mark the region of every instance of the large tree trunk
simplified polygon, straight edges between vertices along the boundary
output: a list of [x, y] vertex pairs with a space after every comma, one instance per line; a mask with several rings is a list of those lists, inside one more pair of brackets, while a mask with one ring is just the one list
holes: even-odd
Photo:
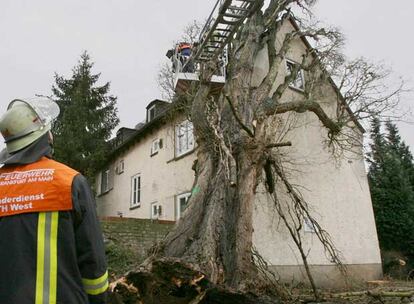
[[[220, 143], [214, 135], [205, 114], [209, 88], [206, 84], [204, 88], [200, 88], [193, 104], [193, 122], [198, 144], [196, 171], [196, 178], [188, 207], [178, 224], [164, 243], [164, 256], [181, 258], [185, 261], [199, 266], [201, 271], [207, 274], [211, 282], [238, 288], [247, 280], [252, 279], [256, 274], [252, 261], [252, 236], [253, 230], [252, 219], [253, 205], [258, 172], [260, 167], [254, 150], [246, 150], [240, 147], [245, 147], [244, 138], [239, 143], [239, 148], [235, 148], [231, 156], [220, 152]], [[232, 120], [223, 113], [222, 117], [226, 117], [226, 125]], [[237, 130], [236, 125], [232, 130]]]
[[[180, 221], [164, 242], [163, 255], [170, 257], [178, 257], [199, 267], [202, 272], [206, 274], [211, 282], [242, 290], [254, 279], [257, 283], [257, 272], [253, 262], [252, 248], [253, 220], [253, 207], [258, 177], [261, 173], [264, 161], [262, 148], [257, 144], [252, 131], [248, 130], [253, 125], [254, 109], [258, 96], [251, 97], [251, 83], [254, 61], [259, 49], [258, 39], [261, 27], [259, 23], [261, 14], [259, 11], [249, 22], [239, 34], [244, 37], [242, 46], [234, 43], [234, 50], [238, 49], [237, 54], [233, 52], [232, 56], [237, 56], [239, 60], [234, 60], [229, 68], [228, 80], [220, 96], [211, 96], [208, 79], [214, 67], [205, 67], [201, 82], [192, 101], [191, 115], [198, 147], [197, 154], [196, 177], [188, 207]], [[263, 136], [259, 129], [256, 136]], [[241, 123], [247, 126], [243, 130]]]

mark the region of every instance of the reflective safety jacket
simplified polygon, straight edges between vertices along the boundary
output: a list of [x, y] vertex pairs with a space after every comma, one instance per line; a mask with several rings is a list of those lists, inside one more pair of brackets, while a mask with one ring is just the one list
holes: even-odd
[[85, 178], [74, 170], [62, 164], [43, 156], [39, 161], [30, 164], [6, 166], [0, 169], [0, 304], [73, 304], [106, 303], [106, 292], [108, 285], [108, 279], [102, 235], [96, 215], [94, 197]]

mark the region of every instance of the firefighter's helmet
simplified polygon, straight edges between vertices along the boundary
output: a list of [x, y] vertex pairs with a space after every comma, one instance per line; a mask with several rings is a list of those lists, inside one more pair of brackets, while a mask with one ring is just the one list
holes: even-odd
[[13, 153], [26, 147], [48, 132], [51, 128], [51, 124], [55, 118], [59, 115], [59, 106], [52, 100], [48, 98], [37, 98], [33, 99], [16, 99], [10, 102], [6, 112], [0, 119], [0, 131], [5, 141], [8, 153]]

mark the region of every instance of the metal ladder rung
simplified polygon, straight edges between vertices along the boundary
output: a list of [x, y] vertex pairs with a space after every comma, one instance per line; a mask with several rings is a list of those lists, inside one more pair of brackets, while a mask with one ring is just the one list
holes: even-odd
[[230, 32], [233, 30], [229, 29], [216, 28], [216, 31], [219, 31]]
[[238, 18], [239, 19], [243, 17], [244, 17], [244, 15], [229, 13], [224, 13], [223, 16], [224, 17]]
[[219, 48], [215, 47], [206, 46], [207, 49], [203, 49], [202, 53], [207, 52], [214, 52]]
[[241, 7], [233, 6], [229, 6], [228, 9], [231, 10], [236, 10], [246, 12], [250, 11], [249, 10], [249, 9]]
[[215, 53], [216, 52], [218, 48], [212, 48], [208, 50], [203, 50], [203, 53]]
[[234, 25], [238, 24], [239, 21], [227, 21], [222, 19], [219, 23], [230, 25]]
[[230, 36], [226, 35], [214, 34], [213, 37], [222, 38], [227, 38]]
[[209, 41], [209, 43], [208, 43], [204, 46], [211, 48], [218, 48], [221, 46], [218, 46], [218, 43], [214, 43], [214, 41]]

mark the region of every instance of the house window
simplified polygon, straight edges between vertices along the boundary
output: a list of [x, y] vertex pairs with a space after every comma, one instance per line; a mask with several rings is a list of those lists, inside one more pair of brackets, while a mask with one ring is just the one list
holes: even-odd
[[157, 219], [162, 216], [162, 206], [156, 202], [151, 204], [151, 219]]
[[155, 105], [151, 106], [147, 111], [147, 122], [148, 122], [152, 121], [155, 117], [156, 112], [155, 111]]
[[116, 173], [118, 174], [122, 174], [124, 171], [124, 160], [120, 160], [117, 165], [116, 168]]
[[182, 217], [182, 216], [184, 212], [187, 207], [188, 200], [191, 194], [191, 192], [187, 192], [189, 193], [184, 193], [177, 196], [176, 199], [176, 220], [177, 220]]
[[[294, 80], [290, 83], [290, 87], [292, 87], [296, 89], [301, 90], [303, 91], [305, 87], [304, 86], [305, 82], [304, 81], [304, 74], [302, 69], [300, 69], [297, 73], [297, 74]], [[294, 67], [296, 64], [295, 62], [288, 60], [286, 62], [286, 66], [287, 76], [291, 75], [292, 72]]]
[[142, 175], [138, 174], [132, 177], [131, 188], [131, 202], [130, 207], [132, 208], [140, 206], [141, 198], [141, 176]]
[[151, 147], [151, 156], [157, 154], [158, 152], [162, 147], [162, 139], [157, 139], [153, 140]]
[[316, 231], [316, 228], [312, 222], [308, 217], [305, 217], [304, 220], [304, 232], [313, 233], [317, 232]]
[[176, 126], [176, 136], [175, 145], [176, 156], [179, 156], [188, 152], [192, 150], [193, 150], [194, 146], [193, 127], [192, 123], [188, 120], [186, 120]]
[[109, 168], [106, 168], [102, 171], [101, 176], [101, 194], [102, 194], [109, 191], [109, 176], [110, 172]]

